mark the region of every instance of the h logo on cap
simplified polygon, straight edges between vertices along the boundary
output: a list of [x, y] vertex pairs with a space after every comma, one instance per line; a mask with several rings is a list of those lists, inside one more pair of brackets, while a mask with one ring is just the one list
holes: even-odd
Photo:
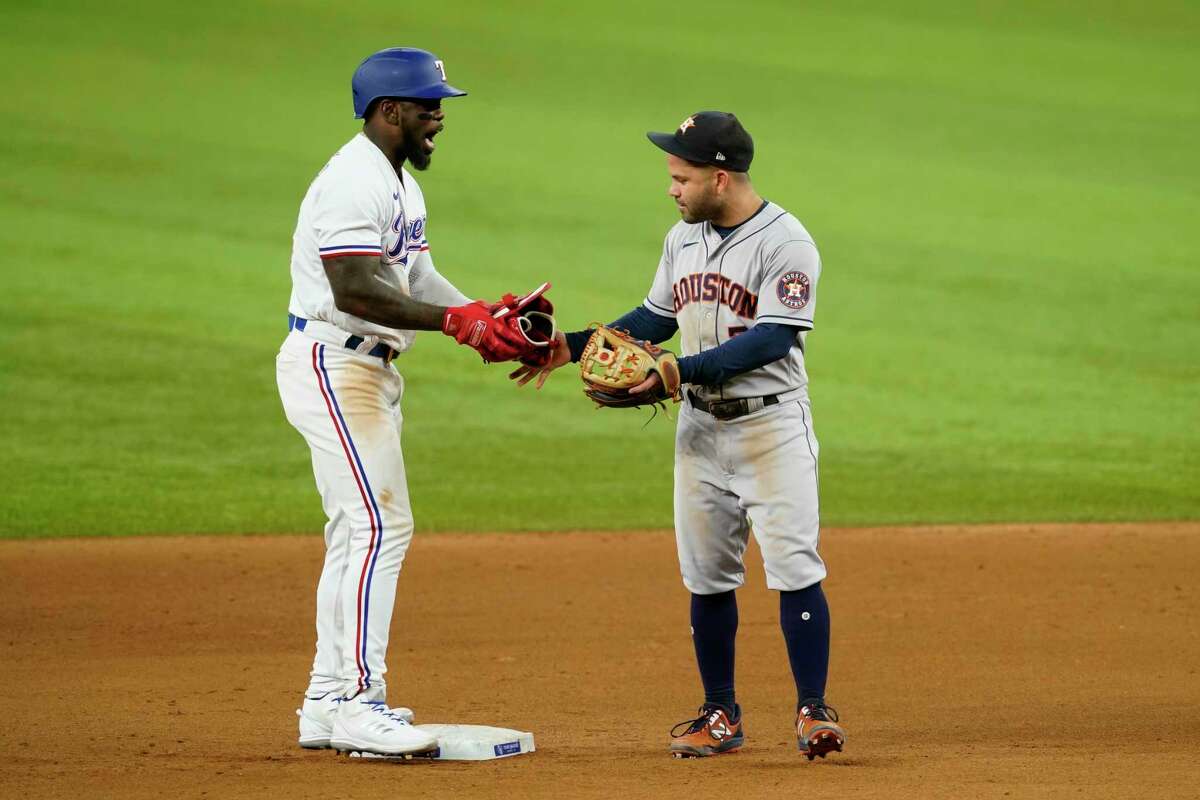
[[695, 121], [693, 116], [688, 116], [680, 125], [678, 130], [680, 134], [684, 134], [690, 128], [695, 127]]

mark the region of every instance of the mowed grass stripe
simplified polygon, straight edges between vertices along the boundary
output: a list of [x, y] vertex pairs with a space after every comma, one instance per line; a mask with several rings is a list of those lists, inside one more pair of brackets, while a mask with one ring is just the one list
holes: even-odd
[[[356, 129], [349, 117], [348, 74], [366, 52], [400, 42], [434, 48], [470, 97], [453, 102], [432, 171], [423, 176], [436, 264], [471, 295], [496, 295], [549, 280], [566, 327], [613, 319], [644, 296], [673, 213], [660, 156], [642, 136], [702, 107], [734, 109], [759, 143], [754, 178], [765, 195], [795, 212], [816, 236], [825, 262], [808, 359], [822, 459], [822, 515], [827, 523], [1194, 518], [1200, 511], [1200, 397], [1197, 204], [1200, 98], [1195, 94], [1197, 10], [1186, 3], [1090, 4], [1085, 15], [1068, 3], [859, 5], [756, 3], [742, 9], [739, 30], [713, 24], [728, 8], [699, 2], [685, 21], [668, 5], [595, 3], [559, 8], [452, 2], [414, 18], [374, 1], [334, 10], [317, 3], [246, 3], [210, 7], [71, 4], [0, 10], [0, 87], [7, 95], [0, 177], [6, 323], [0, 329], [1, 536], [319, 530], [321, 518], [303, 442], [285, 423], [274, 386], [273, 355], [284, 332], [291, 234], [300, 197], [322, 163]], [[591, 412], [572, 374], [557, 375], [540, 395], [507, 387], [503, 371], [429, 333], [405, 357], [405, 455], [419, 530], [669, 527], [673, 425], [638, 415]]]

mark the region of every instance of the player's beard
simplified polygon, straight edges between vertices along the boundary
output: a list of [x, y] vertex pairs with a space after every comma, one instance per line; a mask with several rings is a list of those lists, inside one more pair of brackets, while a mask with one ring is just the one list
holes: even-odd
[[423, 142], [425, 134], [410, 130], [405, 130], [402, 144], [403, 154], [406, 161], [419, 171], [427, 170], [431, 162], [431, 153], [426, 152]]
[[691, 199], [681, 211], [682, 220], [690, 225], [706, 221], [710, 221], [718, 217], [722, 209], [720, 203], [715, 194], [706, 192]]

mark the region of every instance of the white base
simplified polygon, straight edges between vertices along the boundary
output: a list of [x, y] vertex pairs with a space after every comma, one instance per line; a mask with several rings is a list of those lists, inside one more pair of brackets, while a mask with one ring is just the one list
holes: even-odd
[[465, 760], [472, 761], [496, 759], [535, 752], [533, 733], [503, 728], [478, 725], [436, 724], [421, 724], [413, 727], [437, 737], [441, 753], [436, 758], [443, 760]]

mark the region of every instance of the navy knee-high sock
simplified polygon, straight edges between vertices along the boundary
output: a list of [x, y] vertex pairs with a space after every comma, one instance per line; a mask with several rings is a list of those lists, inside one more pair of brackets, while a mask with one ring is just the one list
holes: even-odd
[[727, 708], [731, 714], [735, 713], [734, 669], [735, 659], [735, 640], [738, 624], [738, 615], [735, 592], [731, 590], [720, 594], [691, 596], [691, 621], [693, 640], [699, 670], [705, 693], [705, 703], [722, 705]]
[[828, 606], [820, 582], [801, 590], [780, 592], [780, 619], [798, 695], [798, 705], [806, 700], [824, 698], [828, 669], [830, 642], [830, 622]]

